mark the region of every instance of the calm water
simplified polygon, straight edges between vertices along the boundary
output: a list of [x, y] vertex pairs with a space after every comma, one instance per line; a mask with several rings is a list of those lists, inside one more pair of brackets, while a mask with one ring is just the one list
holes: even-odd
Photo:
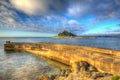
[[47, 61], [41, 58], [31, 54], [23, 52], [4, 52], [3, 45], [7, 39], [8, 40], [18, 42], [54, 42], [70, 44], [83, 45], [93, 46], [97, 47], [113, 49], [118, 50], [120, 50], [120, 38], [109, 38], [102, 37], [98, 38], [73, 38], [69, 39], [69, 38], [64, 39], [50, 38], [0, 38], [0, 80], [37, 80], [38, 76], [43, 73], [49, 74], [50, 73], [56, 73], [60, 71], [56, 68], [48, 64]]

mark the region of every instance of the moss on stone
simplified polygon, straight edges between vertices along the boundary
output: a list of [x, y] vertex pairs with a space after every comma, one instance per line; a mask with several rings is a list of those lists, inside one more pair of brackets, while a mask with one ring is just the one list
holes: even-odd
[[120, 76], [116, 75], [112, 77], [112, 80], [119, 80], [120, 78]]

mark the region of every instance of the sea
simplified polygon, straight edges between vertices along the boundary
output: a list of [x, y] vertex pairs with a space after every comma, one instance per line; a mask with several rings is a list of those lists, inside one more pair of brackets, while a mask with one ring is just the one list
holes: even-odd
[[89, 46], [97, 47], [102, 48], [112, 49], [116, 50], [120, 50], [120, 37], [105, 37], [87, 38], [60, 38], [42, 37], [4, 37], [0, 37], [0, 80], [38, 80], [40, 76], [40, 75], [44, 74], [46, 75], [50, 75], [59, 73], [61, 68], [65, 68], [67, 66], [63, 65], [57, 66], [55, 65], [61, 64], [44, 58], [39, 56], [34, 55], [26, 52], [17, 52], [13, 51], [9, 52], [4, 51], [4, 44], [6, 41], [21, 42], [52, 42], [66, 44], [82, 45]]

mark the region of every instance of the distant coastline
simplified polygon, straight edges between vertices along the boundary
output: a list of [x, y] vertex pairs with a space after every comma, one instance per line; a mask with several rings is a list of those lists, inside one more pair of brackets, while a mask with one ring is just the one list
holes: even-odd
[[104, 36], [54, 36], [51, 38], [93, 38], [106, 37], [114, 37], [112, 38], [116, 37], [120, 37], [120, 36], [114, 36], [110, 35], [112, 36], [108, 35], [110, 36], [102, 35]]
[[91, 38], [104, 37], [120, 37], [120, 35], [118, 34], [113, 34], [107, 35], [109, 34], [99, 35], [77, 35], [67, 31], [68, 30], [64, 30], [62, 31], [56, 35], [51, 38]]
[[96, 38], [98, 36], [53, 36], [53, 38]]

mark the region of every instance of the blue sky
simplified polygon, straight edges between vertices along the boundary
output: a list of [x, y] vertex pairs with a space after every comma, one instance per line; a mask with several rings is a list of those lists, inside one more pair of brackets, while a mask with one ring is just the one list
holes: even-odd
[[12, 30], [2, 30], [4, 29], [0, 30], [0, 32], [3, 34], [0, 34], [1, 37], [48, 37], [56, 35], [54, 34], [56, 33], [51, 33], [37, 32], [30, 32], [26, 31]]
[[120, 32], [120, 0], [0, 0], [0, 37], [26, 37], [24, 36], [33, 37], [46, 37], [55, 35], [64, 29], [74, 33], [78, 35], [83, 35], [102, 34], [119, 34]]

